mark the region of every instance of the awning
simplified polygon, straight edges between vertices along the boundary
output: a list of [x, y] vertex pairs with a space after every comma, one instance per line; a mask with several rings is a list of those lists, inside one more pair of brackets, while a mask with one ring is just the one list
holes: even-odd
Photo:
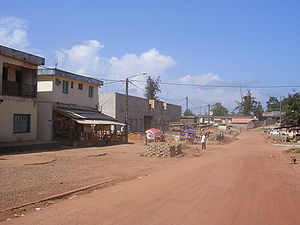
[[123, 123], [115, 122], [115, 121], [99, 120], [75, 120], [76, 122], [80, 124], [91, 125], [110, 125], [125, 126], [125, 124]]
[[118, 121], [114, 118], [110, 116], [100, 112], [96, 110], [80, 109], [62, 108], [57, 108], [54, 110], [74, 120], [100, 120], [109, 121], [113, 121], [117, 122]]
[[197, 131], [189, 130], [188, 129], [183, 131], [183, 132], [187, 133], [191, 133], [195, 134], [196, 132]]

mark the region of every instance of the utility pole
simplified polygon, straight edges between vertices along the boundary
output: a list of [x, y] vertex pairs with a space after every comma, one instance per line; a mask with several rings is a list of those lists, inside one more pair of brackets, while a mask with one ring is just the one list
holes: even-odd
[[188, 103], [188, 97], [186, 97], [186, 110], [190, 109], [189, 108]]
[[281, 95], [280, 97], [280, 125], [281, 127], [282, 117], [282, 106]]
[[144, 72], [142, 73], [130, 76], [125, 79], [126, 87], [125, 104], [125, 143], [128, 143], [128, 130], [129, 132], [128, 125], [128, 113], [129, 115], [128, 110], [129, 106], [128, 105], [128, 100], [129, 78], [138, 77], [136, 76], [146, 75], [147, 73], [148, 72]]
[[243, 101], [243, 97], [242, 88], [240, 84], [240, 91], [241, 99], [241, 103]]
[[126, 92], [125, 99], [126, 97], [125, 104], [125, 143], [128, 143], [128, 90], [129, 80], [130, 79], [126, 78]]
[[209, 120], [209, 124], [211, 120], [210, 117], [210, 104], [208, 104], [208, 110]]

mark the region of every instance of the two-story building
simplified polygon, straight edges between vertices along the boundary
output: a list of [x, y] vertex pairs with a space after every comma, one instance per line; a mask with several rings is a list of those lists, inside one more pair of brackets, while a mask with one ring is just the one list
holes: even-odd
[[[102, 86], [103, 82], [97, 79], [76, 74], [54, 68], [50, 68], [46, 69], [38, 69], [38, 138], [44, 140], [59, 140], [67, 144], [74, 145], [91, 143], [99, 139], [96, 135], [101, 136], [97, 131], [102, 130], [106, 127], [110, 130], [111, 125], [115, 125], [119, 126], [124, 125], [117, 122], [117, 120], [98, 111], [98, 88]], [[102, 139], [106, 136], [102, 133]]]
[[37, 140], [37, 67], [40, 65], [44, 65], [45, 59], [41, 57], [6, 47], [0, 45], [0, 142], [26, 141], [31, 140]]

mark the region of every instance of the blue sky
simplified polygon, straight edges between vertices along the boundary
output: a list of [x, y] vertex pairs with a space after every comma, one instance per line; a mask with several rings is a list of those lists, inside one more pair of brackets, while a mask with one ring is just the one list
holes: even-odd
[[[211, 84], [300, 85], [300, 1], [287, 0], [283, 1], [220, 1], [181, 1], [177, 0], [151, 1], [123, 1], [119, 0], [101, 1], [17, 1], [12, 0], [2, 2], [0, 12], [0, 43], [9, 46], [43, 55], [46, 59], [46, 66], [53, 66], [55, 55], [59, 57], [59, 68], [100, 78], [120, 79], [139, 72], [147, 71], [152, 76], [161, 76], [162, 81], [193, 84]], [[198, 106], [221, 101], [232, 110], [235, 106], [234, 101], [240, 99], [240, 89], [213, 89], [215, 90], [184, 87], [162, 86], [163, 92], [159, 95], [164, 98], [177, 99], [189, 96], [195, 111]], [[286, 95], [292, 89], [253, 89], [254, 95], [264, 103], [269, 95]], [[115, 91], [118, 85], [111, 85], [102, 89], [102, 91]], [[132, 87], [131, 93], [135, 95], [142, 95], [141, 91]], [[170, 102], [184, 105], [184, 101], [172, 101]], [[137, 84], [142, 87], [142, 83]]]

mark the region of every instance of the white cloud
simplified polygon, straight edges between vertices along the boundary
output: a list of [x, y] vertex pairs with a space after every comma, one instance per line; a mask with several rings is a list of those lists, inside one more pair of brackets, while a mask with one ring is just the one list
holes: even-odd
[[113, 76], [117, 76], [121, 74], [129, 76], [128, 75], [140, 73], [145, 71], [152, 75], [159, 75], [164, 72], [171, 67], [175, 65], [175, 60], [170, 56], [162, 55], [158, 50], [154, 49], [150, 49], [149, 51], [145, 52], [140, 55], [132, 54], [126, 54], [120, 58], [114, 57], [107, 60], [110, 64], [110, 72]]
[[101, 78], [112, 78], [117, 79], [143, 72], [147, 72], [150, 75], [159, 75], [171, 67], [175, 65], [175, 60], [170, 56], [162, 55], [157, 49], [151, 49], [139, 55], [135, 54], [126, 54], [120, 57], [116, 57], [106, 58], [101, 55], [101, 50], [104, 46], [97, 40], [91, 40], [78, 44], [77, 44], [68, 49], [62, 49], [56, 52], [59, 59], [59, 67], [62, 68], [79, 73]]
[[26, 50], [30, 43], [29, 42], [27, 38], [27, 21], [19, 18], [17, 17], [4, 17], [0, 18], [0, 44], [3, 45], [23, 50]]
[[88, 74], [96, 76], [102, 74], [106, 69], [106, 60], [100, 56], [100, 50], [104, 47], [101, 43], [96, 40], [90, 40], [73, 46], [69, 49], [64, 49], [57, 51], [58, 61], [58, 67], [78, 73], [83, 74]]
[[182, 77], [179, 78], [179, 80], [181, 83], [190, 84], [194, 84], [203, 85], [210, 84], [218, 82], [222, 82], [220, 78], [217, 74], [211, 73], [205, 73], [207, 74], [203, 74], [194, 76], [189, 75]]

